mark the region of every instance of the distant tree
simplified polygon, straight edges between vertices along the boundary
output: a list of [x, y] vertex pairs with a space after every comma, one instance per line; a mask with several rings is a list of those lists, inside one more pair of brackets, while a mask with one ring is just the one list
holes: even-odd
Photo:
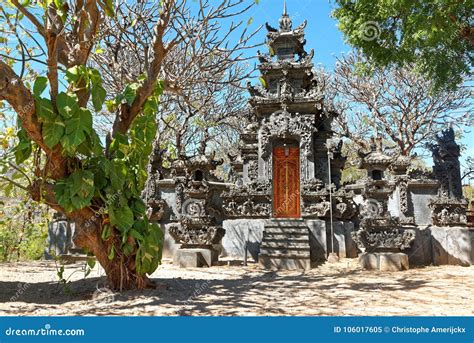
[[345, 35], [350, 44], [360, 50], [377, 66], [396, 66], [401, 67], [411, 64], [415, 66], [417, 72], [434, 81], [433, 86], [438, 89], [455, 87], [461, 85], [465, 76], [469, 75], [473, 64], [474, 31], [473, 22], [474, 6], [472, 0], [465, 0], [453, 1], [449, 0], [397, 1], [373, 0], [334, 0], [338, 6], [332, 14], [339, 22], [339, 28]]
[[444, 90], [435, 95], [431, 93], [432, 82], [417, 74], [410, 68], [372, 68], [368, 74], [360, 70], [367, 67], [365, 60], [358, 55], [350, 54], [338, 60], [329, 89], [333, 108], [339, 115], [336, 119], [337, 131], [342, 135], [367, 148], [368, 137], [379, 135], [402, 155], [408, 156], [413, 153], [416, 148], [421, 148], [442, 130], [449, 126], [461, 128], [465, 125], [473, 122], [471, 93], [465, 86], [455, 90]]
[[[245, 62], [252, 57], [244, 56], [244, 52], [253, 47], [247, 43], [258, 30], [248, 33], [248, 21], [242, 20], [236, 23], [220, 19], [222, 4], [214, 8], [209, 1], [202, 2], [199, 6], [188, 6], [186, 0], [177, 4], [173, 18], [168, 29], [184, 37], [164, 56], [160, 75], [167, 87], [161, 98], [158, 115], [158, 134], [161, 146], [168, 151], [170, 155], [191, 155], [209, 144], [220, 145], [236, 141], [237, 134], [245, 124], [243, 112], [247, 102], [241, 82], [248, 79], [253, 71]], [[101, 53], [92, 55], [93, 66], [104, 76], [104, 88], [111, 94], [119, 94], [127, 82], [136, 78], [143, 73], [149, 63], [148, 50], [154, 39], [153, 27], [154, 19], [159, 15], [160, 7], [157, 3], [151, 6], [142, 2], [133, 3], [121, 0], [120, 11], [113, 17], [106, 19], [99, 34], [104, 37], [100, 47]], [[231, 17], [246, 13], [247, 7], [238, 7], [241, 1], [229, 1], [224, 4], [234, 11]], [[104, 112], [105, 122], [104, 128], [110, 126], [113, 119], [108, 112]], [[200, 11], [206, 14], [208, 21], [195, 21]], [[231, 41], [227, 38], [231, 34], [236, 37]]]
[[471, 157], [468, 157], [467, 156], [465, 169], [462, 176], [462, 180], [468, 180], [474, 178], [474, 157], [470, 156]]

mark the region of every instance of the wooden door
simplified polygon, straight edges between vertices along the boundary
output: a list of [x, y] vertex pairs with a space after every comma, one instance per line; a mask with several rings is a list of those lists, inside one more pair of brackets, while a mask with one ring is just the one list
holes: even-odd
[[300, 149], [297, 147], [275, 147], [273, 151], [273, 216], [277, 218], [297, 218], [301, 217], [300, 202]]

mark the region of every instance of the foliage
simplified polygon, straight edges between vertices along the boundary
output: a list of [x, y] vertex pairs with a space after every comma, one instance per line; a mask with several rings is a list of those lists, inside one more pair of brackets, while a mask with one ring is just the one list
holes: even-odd
[[[28, 179], [31, 175], [32, 158], [23, 160], [24, 168], [20, 168], [16, 166], [12, 169], [8, 159], [14, 160], [18, 150], [13, 149], [14, 146], [20, 146], [13, 127], [7, 127], [0, 130], [0, 251], [0, 261], [36, 260], [42, 258], [45, 248], [48, 229], [48, 223], [51, 214], [47, 206], [39, 205], [39, 206], [29, 199], [27, 192], [21, 187], [27, 186]], [[15, 183], [9, 182], [4, 179], [4, 175], [8, 175]]]
[[473, 62], [472, 47], [474, 40], [472, 24], [473, 16], [473, 2], [468, 0], [455, 1], [445, 0], [426, 0], [422, 1], [402, 0], [398, 1], [378, 0], [335, 0], [338, 7], [332, 14], [339, 22], [339, 27], [351, 45], [361, 50], [374, 64], [378, 66], [415, 64], [416, 70], [428, 78], [435, 81], [434, 85], [436, 89], [452, 88], [461, 84], [465, 75], [469, 75]]
[[[111, 226], [119, 230], [121, 239], [117, 245], [112, 244], [108, 253], [111, 260], [115, 258], [115, 251], [123, 251], [126, 257], [136, 252], [137, 271], [142, 274], [151, 273], [158, 267], [161, 257], [162, 233], [155, 224], [150, 224], [145, 214], [146, 206], [140, 197], [147, 178], [146, 167], [156, 132], [156, 111], [163, 88], [162, 83], [157, 82], [154, 92], [144, 104], [142, 113], [135, 119], [128, 135], [119, 134], [112, 140], [107, 157], [103, 152], [102, 144], [92, 125], [92, 115], [90, 110], [79, 106], [75, 93], [63, 92], [57, 95], [58, 114], [51, 118], [51, 106], [49, 99], [42, 98], [36, 93], [37, 101], [49, 104], [36, 110], [43, 121], [43, 136], [46, 142], [49, 133], [55, 138], [51, 148], [60, 143], [66, 155], [81, 156], [81, 163], [65, 178], [57, 181], [54, 189], [56, 198], [60, 206], [68, 213], [90, 206], [108, 217], [108, 222], [104, 226], [103, 231], [109, 231]], [[68, 89], [74, 89], [81, 80], [86, 80], [86, 87], [91, 91], [94, 110], [101, 111], [104, 101], [101, 77], [95, 69], [85, 67], [79, 68], [73, 67], [67, 71]], [[128, 85], [124, 91], [109, 102], [116, 107], [123, 102], [133, 103], [137, 85]], [[106, 204], [106, 208], [96, 208], [94, 197], [102, 199]], [[44, 131], [46, 120], [56, 123], [50, 130]], [[106, 239], [112, 239], [112, 235], [102, 235]], [[94, 92], [101, 93], [94, 97]]]
[[471, 204], [471, 202], [474, 202], [474, 187], [470, 185], [464, 185], [463, 188], [463, 196], [467, 198], [470, 203], [469, 205], [471, 210], [474, 210], [474, 209]]
[[90, 274], [96, 263], [95, 259], [90, 255], [82, 266], [80, 270], [75, 270], [67, 276], [66, 273], [65, 264], [63, 259], [58, 256], [54, 256], [57, 280], [58, 283], [64, 293], [69, 295], [74, 294], [70, 286], [71, 282], [71, 279], [76, 273], [81, 272], [83, 273], [85, 278]]
[[[156, 132], [156, 113], [163, 88], [162, 82], [157, 82], [153, 93], [144, 104], [142, 112], [134, 121], [128, 135], [119, 134], [110, 144], [110, 150], [106, 156], [102, 143], [93, 127], [91, 110], [79, 106], [76, 94], [71, 91], [60, 92], [56, 99], [56, 107], [49, 98], [41, 96], [48, 85], [48, 79], [38, 76], [33, 85], [37, 116], [42, 124], [43, 139], [50, 149], [60, 145], [64, 155], [80, 158], [68, 176], [57, 181], [54, 188], [55, 196], [60, 206], [68, 213], [90, 206], [108, 218], [109, 223], [104, 226], [104, 231], [111, 230], [110, 226], [118, 228], [121, 238], [117, 246], [112, 245], [109, 255], [110, 259], [115, 258], [115, 251], [123, 251], [126, 256], [135, 254], [137, 269], [140, 274], [152, 273], [161, 262], [162, 232], [155, 224], [149, 223], [145, 215], [146, 207], [140, 197], [141, 192], [147, 179], [146, 166]], [[9, 212], [1, 223], [2, 252], [4, 259], [10, 259], [15, 251], [18, 258], [38, 258], [42, 255], [47, 231], [47, 223], [44, 221], [39, 224], [18, 219], [18, 215], [24, 212], [25, 202], [13, 207], [14, 213]], [[32, 162], [31, 152], [38, 147], [27, 137], [24, 129], [19, 128], [14, 138], [14, 128], [8, 128], [1, 137], [4, 150], [2, 161], [4, 167], [2, 174], [7, 174], [14, 162], [19, 165]], [[81, 80], [86, 80], [86, 87], [92, 94], [93, 111], [100, 111], [105, 101], [104, 91], [101, 78], [96, 70], [85, 67], [67, 69], [66, 79], [69, 83], [67, 89], [73, 90]], [[109, 102], [118, 106], [123, 102], [133, 102], [137, 86], [131, 85]], [[1, 183], [3, 192], [10, 192], [14, 184], [10, 182]], [[94, 198], [102, 199], [106, 204], [106, 208], [97, 208]], [[10, 175], [12, 182], [23, 175], [15, 170]], [[102, 236], [107, 240], [113, 236]], [[13, 140], [17, 145], [11, 147]]]
[[23, 194], [23, 199], [18, 202], [8, 202], [4, 201], [0, 204], [2, 208], [0, 211], [0, 261], [37, 260], [43, 257], [48, 229], [48, 221], [50, 218], [49, 210], [44, 206], [37, 206]]

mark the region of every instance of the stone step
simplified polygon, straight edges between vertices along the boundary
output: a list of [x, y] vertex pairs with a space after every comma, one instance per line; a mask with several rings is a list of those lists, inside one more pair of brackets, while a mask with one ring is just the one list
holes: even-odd
[[274, 222], [276, 221], [265, 222], [265, 228], [269, 228], [274, 227], [278, 228], [295, 227], [303, 227], [307, 228], [307, 225], [302, 221], [282, 221]]
[[309, 236], [308, 234], [298, 233], [292, 233], [294, 234], [289, 235], [285, 233], [268, 233], [264, 232], [263, 235], [263, 241], [270, 240], [289, 241], [309, 241]]
[[274, 256], [263, 254], [259, 254], [259, 263], [262, 267], [267, 269], [286, 270], [307, 270], [311, 268], [311, 263], [309, 257], [305, 258], [298, 258], [283, 256]]
[[274, 219], [266, 222], [264, 228], [262, 243], [260, 247], [259, 264], [266, 269], [290, 270], [301, 269], [310, 269], [310, 263], [309, 229], [303, 220], [297, 219]]
[[83, 249], [77, 248], [72, 248], [68, 249], [69, 254], [76, 254], [76, 255], [80, 254], [82, 254], [80, 255], [85, 254]]
[[276, 241], [274, 240], [272, 241], [266, 240], [261, 243], [260, 249], [264, 249], [269, 248], [274, 249], [278, 248], [285, 249], [291, 248], [292, 249], [308, 249], [309, 245], [309, 241], [306, 240], [302, 241], [298, 241], [280, 240]]
[[283, 249], [265, 248], [261, 248], [260, 250], [260, 254], [266, 255], [268, 256], [277, 258], [278, 257], [299, 258], [309, 258], [310, 256], [310, 250], [309, 248], [303, 249]]
[[268, 241], [285, 242], [289, 241], [296, 242], [309, 242], [309, 235], [302, 235], [304, 234], [298, 235], [291, 235], [291, 236], [281, 233], [283, 234], [266, 234], [264, 233], [263, 237], [263, 241]]
[[266, 227], [264, 228], [264, 232], [269, 233], [281, 234], [282, 233], [290, 235], [297, 234], [309, 234], [309, 230], [307, 226], [299, 228], [291, 227], [284, 227], [280, 228], [272, 227], [270, 228]]

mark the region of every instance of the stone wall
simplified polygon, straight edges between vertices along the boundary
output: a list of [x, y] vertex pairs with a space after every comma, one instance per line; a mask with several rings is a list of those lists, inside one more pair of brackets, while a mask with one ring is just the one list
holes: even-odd
[[56, 219], [48, 224], [48, 235], [46, 243], [47, 247], [45, 248], [44, 255], [45, 259], [52, 259], [56, 256], [65, 255], [69, 253], [71, 249], [75, 248], [72, 238], [74, 234], [75, 224], [68, 221], [64, 219]]
[[436, 196], [437, 192], [437, 188], [433, 187], [412, 187], [410, 190], [411, 207], [410, 210], [412, 209], [415, 220], [415, 224], [420, 225], [427, 225], [432, 224], [432, 212], [428, 205], [432, 199]]
[[265, 219], [236, 219], [234, 220], [225, 220], [223, 223], [223, 227], [226, 231], [226, 233], [222, 240], [222, 249], [221, 256], [244, 260], [246, 242], [248, 242], [247, 247], [249, 260], [258, 261], [258, 256], [260, 252], [260, 245], [262, 241]]
[[[248, 256], [249, 260], [257, 261], [260, 250], [260, 245], [262, 240], [265, 221], [264, 219], [237, 219], [233, 220], [225, 220], [223, 224], [226, 233], [222, 241], [221, 257], [230, 257], [239, 260], [243, 260], [245, 252], [245, 246], [248, 239]], [[330, 237], [330, 223], [323, 220], [316, 219], [312, 220], [304, 220], [310, 231], [311, 262], [325, 261], [330, 249], [331, 244]], [[334, 249], [341, 257], [356, 258], [357, 254], [356, 246], [351, 236], [354, 226], [352, 222], [346, 222], [336, 221], [334, 224]]]
[[404, 251], [409, 257], [410, 266], [443, 265], [459, 265], [468, 266], [474, 264], [474, 228], [462, 227], [447, 227], [427, 226], [423, 227], [419, 226], [416, 229], [416, 237], [410, 249]]

